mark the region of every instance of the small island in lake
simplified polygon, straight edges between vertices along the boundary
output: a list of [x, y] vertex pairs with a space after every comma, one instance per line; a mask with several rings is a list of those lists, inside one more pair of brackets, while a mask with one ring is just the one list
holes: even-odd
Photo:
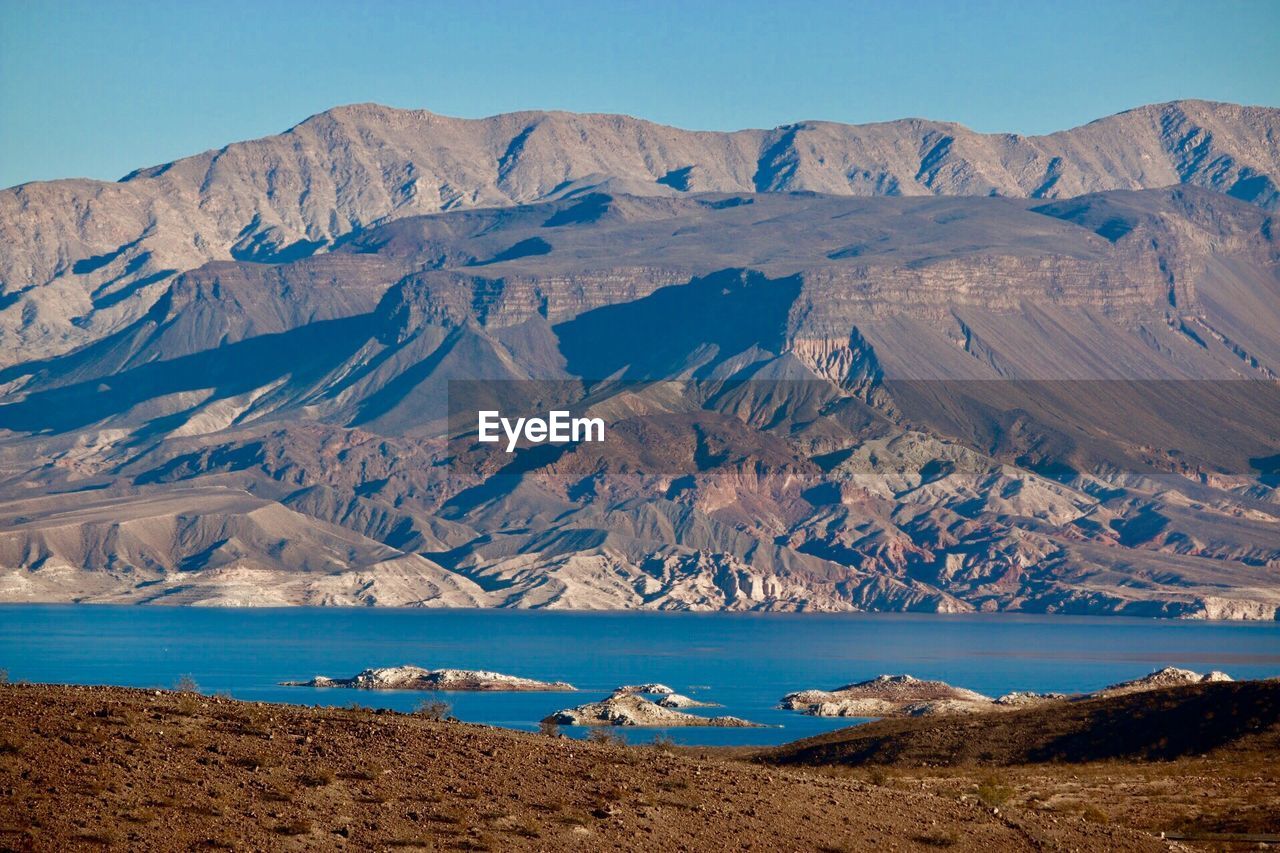
[[[701, 702], [676, 693], [670, 688], [660, 684], [620, 686], [606, 699], [555, 712], [541, 722], [563, 725], [588, 726], [621, 726], [661, 728], [698, 726], [739, 728], [750, 727], [764, 727], [760, 724], [731, 716], [704, 717], [674, 709], [689, 707], [713, 707], [714, 703]], [[646, 696], [661, 696], [656, 701]]]
[[490, 671], [445, 668], [432, 670], [412, 665], [394, 667], [368, 668], [349, 678], [331, 678], [320, 674], [307, 681], [284, 681], [281, 686], [322, 687], [335, 687], [374, 690], [471, 691], [547, 692], [573, 692], [577, 688], [566, 682], [547, 682]]
[[850, 684], [831, 690], [805, 690], [786, 694], [779, 703], [781, 708], [819, 717], [859, 717], [870, 718], [938, 716], [1018, 709], [1049, 702], [1111, 697], [1150, 690], [1196, 684], [1232, 681], [1231, 676], [1219, 671], [1203, 674], [1173, 667], [1165, 667], [1140, 678], [1111, 685], [1089, 693], [1071, 695], [1064, 693], [1011, 692], [994, 699], [972, 690], [953, 686], [943, 681], [918, 679], [908, 675], [881, 675], [866, 681]]

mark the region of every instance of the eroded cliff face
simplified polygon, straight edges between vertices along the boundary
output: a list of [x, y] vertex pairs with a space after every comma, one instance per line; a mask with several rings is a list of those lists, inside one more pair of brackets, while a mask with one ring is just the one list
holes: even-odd
[[[1271, 215], [1217, 193], [1187, 187], [1050, 202], [992, 198], [875, 198], [739, 193], [652, 198], [593, 191], [541, 204], [396, 220], [308, 258], [210, 263], [172, 278], [151, 309], [94, 344], [60, 358], [31, 359], [0, 370], [0, 596], [10, 600], [768, 610], [1064, 611], [1206, 618], [1276, 618], [1280, 542], [1274, 427], [1280, 414], [1280, 269]], [[491, 454], [448, 416], [459, 381], [521, 411], [563, 406], [608, 422], [605, 443]]]

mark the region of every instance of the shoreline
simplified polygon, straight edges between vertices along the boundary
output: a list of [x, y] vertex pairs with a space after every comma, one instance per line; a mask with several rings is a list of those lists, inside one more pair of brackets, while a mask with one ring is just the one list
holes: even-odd
[[1191, 625], [1280, 626], [1280, 611], [1275, 619], [1220, 619], [1174, 616], [1153, 616], [1100, 613], [998, 611], [937, 612], [868, 610], [714, 610], [596, 609], [553, 608], [350, 605], [306, 605], [220, 606], [131, 602], [70, 601], [0, 601], [0, 608], [71, 608], [182, 612], [265, 613], [315, 612], [320, 613], [473, 614], [521, 614], [529, 616], [550, 614], [587, 617], [611, 617], [650, 616], [660, 618], [728, 617], [765, 620], [774, 619], [834, 620], [859, 619], [894, 621], [939, 621], [991, 623], [1003, 621], [1028, 624], [1044, 622], [1064, 624], [1072, 623]]

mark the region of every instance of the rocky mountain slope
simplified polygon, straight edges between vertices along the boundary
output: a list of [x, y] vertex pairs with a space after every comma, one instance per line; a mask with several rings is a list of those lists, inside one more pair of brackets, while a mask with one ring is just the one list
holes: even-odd
[[[9, 347], [0, 389], [0, 598], [201, 604], [316, 604], [776, 610], [1007, 610], [1274, 619], [1280, 606], [1280, 512], [1277, 508], [1280, 406], [1280, 247], [1265, 197], [1253, 204], [1198, 186], [1100, 192], [1056, 200], [988, 197], [863, 198], [816, 192], [705, 192], [660, 182], [627, 194], [606, 180], [553, 187], [515, 176], [502, 186], [550, 200], [410, 216], [326, 234], [323, 249], [214, 260], [139, 288], [110, 328], [83, 323], [87, 343], [67, 352]], [[477, 407], [527, 414], [559, 406], [608, 422], [605, 443], [495, 451], [474, 441]], [[1275, 112], [1186, 104], [1125, 114], [1126, 121], [1168, 113], [1265, 118]], [[1268, 135], [1238, 126], [1241, 151], [1271, 151]], [[205, 168], [219, 175], [262, 142], [231, 149]], [[199, 157], [144, 178], [176, 181]], [[228, 205], [237, 193], [208, 182], [209, 198]], [[547, 150], [596, 150], [576, 135]], [[413, 125], [421, 115], [369, 111]], [[509, 202], [482, 193], [466, 204]]]
[[109, 334], [142, 316], [160, 299], [175, 276], [211, 261], [287, 262], [330, 249], [382, 222], [439, 211], [514, 205], [570, 196], [589, 188], [651, 196], [706, 192], [814, 192], [858, 196], [952, 195], [1055, 199], [1102, 191], [1188, 184], [1212, 189], [1272, 210], [1280, 205], [1280, 110], [1198, 101], [1182, 101], [1139, 108], [1070, 130], [1039, 137], [976, 133], [956, 124], [915, 119], [861, 126], [807, 121], [768, 130], [690, 132], [623, 116], [530, 112], [467, 120], [365, 104], [340, 107], [312, 117], [283, 133], [133, 172], [116, 183], [78, 179], [28, 184], [0, 191], [0, 356], [6, 361], [59, 354]]

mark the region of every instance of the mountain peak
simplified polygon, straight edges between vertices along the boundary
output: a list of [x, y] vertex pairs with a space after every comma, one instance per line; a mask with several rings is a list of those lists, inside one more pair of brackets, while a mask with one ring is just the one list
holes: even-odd
[[90, 181], [40, 182], [0, 191], [0, 339], [11, 359], [18, 351], [49, 355], [76, 347], [145, 314], [175, 274], [214, 260], [276, 261], [324, 251], [370, 225], [402, 217], [468, 208], [504, 207], [604, 189], [651, 197], [685, 193], [811, 192], [855, 196], [960, 195], [1058, 199], [1094, 192], [1192, 183], [1273, 210], [1280, 208], [1280, 154], [1269, 141], [1280, 135], [1280, 110], [1200, 101], [1177, 101], [1130, 110], [1075, 129], [1037, 137], [978, 133], [957, 124], [914, 118], [859, 126], [810, 120], [769, 130], [688, 131], [622, 115], [532, 111], [466, 119], [369, 103], [346, 104], [314, 115], [285, 132], [135, 171], [118, 183]]

